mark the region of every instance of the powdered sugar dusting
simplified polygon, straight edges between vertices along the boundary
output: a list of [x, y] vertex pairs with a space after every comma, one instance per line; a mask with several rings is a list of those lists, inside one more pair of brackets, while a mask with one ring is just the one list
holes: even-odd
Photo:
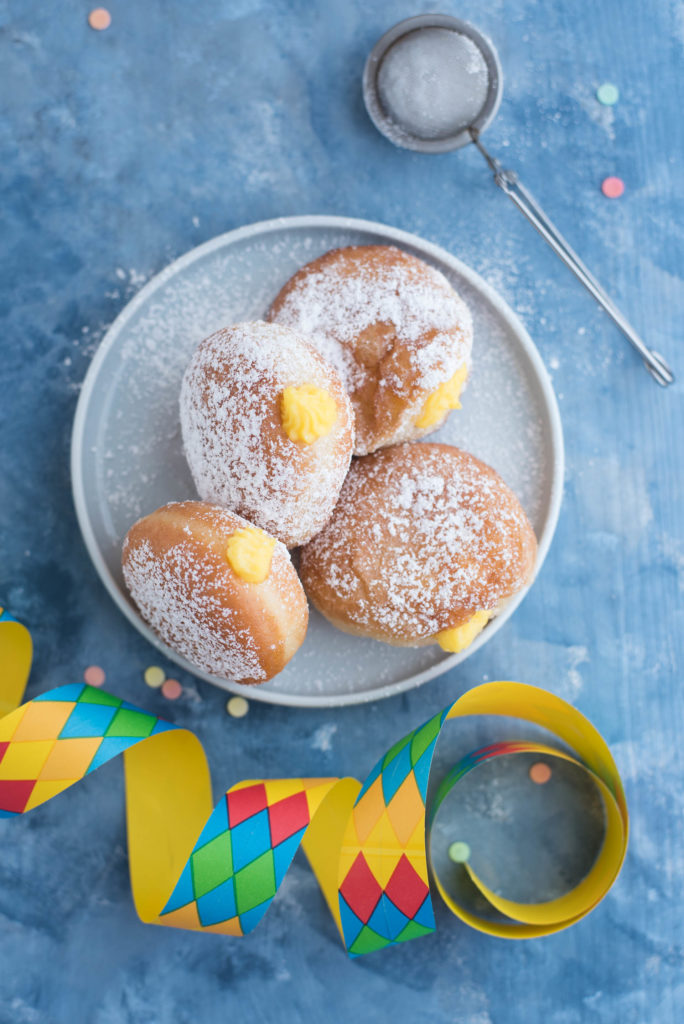
[[[156, 277], [149, 292], [116, 324], [104, 344], [108, 347], [90, 391], [83, 427], [82, 474], [90, 523], [95, 541], [105, 563], [104, 572], [123, 607], [129, 604], [120, 568], [121, 541], [133, 521], [167, 502], [195, 497], [195, 489], [182, 448], [177, 404], [183, 373], [198, 342], [224, 325], [261, 317], [282, 285], [299, 267], [332, 248], [353, 245], [386, 244], [393, 236], [385, 230], [339, 220], [299, 226], [287, 221], [259, 233], [218, 241]], [[551, 530], [551, 491], [558, 454], [550, 440], [550, 418], [536, 370], [508, 313], [446, 260], [437, 264], [472, 311], [477, 349], [461, 412], [451, 415], [433, 439], [459, 445], [497, 469], [521, 501], [541, 541]], [[337, 631], [312, 609], [306, 640], [294, 660], [274, 679], [259, 687], [257, 692], [322, 703], [362, 695], [367, 699], [420, 673], [438, 671], [448, 658], [437, 646], [398, 649]], [[436, 257], [416, 242], [416, 255], [433, 262]], [[486, 628], [484, 638], [497, 628], [496, 622]]]
[[[291, 547], [307, 542], [325, 524], [331, 513], [348, 469], [353, 446], [353, 415], [341, 382], [315, 351], [289, 328], [261, 321], [224, 328], [203, 341], [194, 354], [183, 378], [180, 401], [181, 428], [186, 454], [198, 493], [202, 498], [232, 508]], [[334, 393], [339, 412], [333, 429], [310, 446], [291, 441], [282, 432], [277, 399], [285, 387], [310, 384]]]
[[401, 642], [425, 640], [441, 630], [462, 623], [476, 611], [496, 608], [502, 600], [519, 591], [529, 580], [534, 564], [536, 543], [523, 509], [499, 476], [462, 451], [433, 444], [399, 445], [353, 463], [331, 522], [302, 552], [301, 567], [305, 589], [320, 608], [373, 635]]
[[388, 136], [402, 145], [403, 138], [438, 139], [452, 136], [474, 123], [486, 102], [489, 83], [487, 65], [479, 48], [468, 36], [449, 29], [424, 27], [400, 37], [386, 53], [378, 70], [377, 85], [382, 104], [391, 119]]
[[[123, 572], [127, 585], [144, 618], [163, 639], [194, 664], [212, 674], [229, 679], [246, 679], [265, 680], [266, 674], [260, 663], [253, 639], [247, 630], [236, 627], [234, 610], [222, 605], [209, 585], [210, 579], [204, 563], [191, 557], [181, 543], [161, 556], [155, 556], [148, 541], [144, 541], [130, 552]], [[219, 616], [225, 621], [225, 631], [221, 636], [211, 627], [207, 611]]]
[[[182, 528], [175, 526], [176, 541], [163, 550], [154, 547], [138, 527], [127, 536], [123, 549], [123, 573], [126, 584], [142, 615], [162, 639], [195, 665], [216, 676], [231, 680], [263, 681], [269, 676], [264, 667], [263, 652], [245, 618], [232, 603], [220, 581], [227, 571], [225, 560], [217, 556], [208, 545], [199, 545], [193, 529], [187, 524]], [[243, 519], [224, 510], [195, 504], [191, 512], [193, 524], [204, 522], [214, 535], [223, 528], [226, 538], [239, 526], [248, 525]], [[278, 542], [273, 552], [269, 577], [286, 600], [293, 573], [287, 550]], [[164, 510], [184, 509], [181, 504], [170, 503]]]
[[[379, 446], [421, 435], [414, 423], [427, 394], [451, 378], [465, 362], [469, 366], [473, 335], [471, 314], [467, 306], [439, 271], [392, 246], [339, 249], [300, 271], [275, 300], [268, 318], [303, 333], [339, 371], [350, 393], [357, 417], [357, 454], [363, 454]], [[371, 419], [372, 406], [388, 400], [395, 406], [391, 419]]]

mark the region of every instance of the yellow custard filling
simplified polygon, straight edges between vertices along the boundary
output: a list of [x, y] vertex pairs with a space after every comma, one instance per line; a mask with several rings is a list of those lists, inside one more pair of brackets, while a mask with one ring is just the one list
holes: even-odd
[[451, 410], [461, 408], [460, 395], [468, 373], [468, 365], [464, 363], [449, 380], [445, 382], [427, 397], [421, 413], [416, 422], [416, 426], [420, 429], [426, 429], [435, 425]]
[[337, 419], [337, 406], [334, 398], [329, 392], [309, 384], [297, 387], [291, 386], [284, 389], [280, 397], [280, 412], [283, 428], [290, 440], [310, 444], [329, 433]]
[[441, 631], [435, 636], [436, 641], [443, 650], [452, 653], [457, 653], [468, 647], [482, 630], [491, 616], [491, 610], [480, 610], [464, 623], [459, 626]]
[[260, 583], [265, 581], [269, 575], [273, 552], [275, 548], [276, 541], [260, 530], [250, 527], [245, 527], [237, 530], [229, 537], [225, 552], [225, 556], [231, 568], [238, 577], [246, 582], [253, 583]]

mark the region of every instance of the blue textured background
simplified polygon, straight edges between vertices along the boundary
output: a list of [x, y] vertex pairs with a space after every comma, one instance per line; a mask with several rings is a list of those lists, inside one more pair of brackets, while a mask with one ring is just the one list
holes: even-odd
[[[112, 0], [113, 27], [98, 35], [86, 26], [87, 2], [0, 2], [0, 179], [1, 185], [0, 596], [33, 631], [37, 654], [29, 693], [79, 678], [86, 664], [102, 664], [112, 688], [197, 730], [206, 745], [217, 786], [255, 775], [364, 773], [389, 742], [483, 678], [512, 677], [546, 686], [576, 703], [606, 734], [625, 780], [634, 825], [629, 855], [619, 882], [597, 912], [565, 934], [525, 944], [507, 943], [472, 933], [439, 910], [436, 936], [348, 963], [309, 871], [298, 860], [262, 926], [245, 941], [146, 928], [136, 919], [128, 888], [121, 772], [114, 764], [34, 814], [0, 827], [0, 1023], [79, 1022], [387, 1020], [490, 1024], [681, 1021], [684, 1014], [682, 713], [683, 411], [681, 386], [659, 390], [613, 327], [492, 183], [475, 150], [433, 158], [395, 150], [374, 132], [363, 111], [358, 83], [365, 55], [380, 33], [401, 18], [430, 8], [422, 2]], [[365, 708], [319, 713], [253, 705], [246, 720], [227, 718], [223, 693], [184, 677], [186, 695], [173, 706], [144, 687], [140, 672], [157, 657], [114, 608], [85, 556], [71, 504], [68, 467], [69, 431], [80, 383], [106, 326], [145, 280], [193, 245], [244, 222], [303, 212], [331, 212], [385, 221], [441, 243], [482, 273], [522, 316], [552, 372], [564, 422], [568, 461], [565, 500], [555, 541], [539, 580], [512, 622], [457, 671], [403, 697]], [[441, 9], [471, 19], [494, 38], [505, 70], [506, 96], [486, 142], [516, 167], [646, 337], [684, 376], [682, 271], [684, 251], [682, 72], [684, 61], [684, 6], [680, 1], [572, 0], [445, 3]], [[593, 92], [605, 79], [619, 84], [622, 99], [614, 110], [600, 107]], [[615, 172], [627, 183], [624, 198], [610, 203], [598, 191], [602, 177]]]

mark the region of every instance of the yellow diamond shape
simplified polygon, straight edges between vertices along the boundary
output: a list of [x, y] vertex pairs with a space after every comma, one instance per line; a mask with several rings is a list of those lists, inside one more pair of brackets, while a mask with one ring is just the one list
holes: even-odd
[[384, 812], [386, 807], [382, 789], [382, 779], [379, 775], [354, 808], [353, 813], [353, 818], [359, 840], [363, 843], [374, 827]]
[[388, 814], [398, 840], [402, 846], [406, 845], [417, 824], [423, 820], [425, 811], [424, 806], [413, 772], [410, 772], [388, 805]]
[[0, 742], [5, 742], [11, 740], [23, 717], [29, 704], [26, 704], [4, 715], [0, 707]]
[[330, 780], [302, 780], [306, 786], [305, 790], [310, 819], [312, 818], [322, 801], [335, 783]]
[[36, 779], [39, 775], [42, 768], [55, 743], [54, 740], [28, 741], [17, 743], [12, 742], [6, 751], [0, 765], [0, 780], [25, 780]]
[[238, 937], [242, 936], [243, 933], [239, 917], [237, 916], [214, 925], [204, 926], [201, 931]]
[[68, 780], [52, 781], [38, 781], [34, 787], [24, 809], [24, 812], [28, 811], [49, 800], [78, 780], [72, 779]]
[[264, 781], [267, 799], [269, 805], [279, 801], [302, 791], [304, 787], [301, 779], [271, 779]]
[[40, 780], [55, 780], [64, 779], [75, 780], [83, 777], [102, 741], [100, 737], [68, 738], [57, 740], [40, 773]]
[[202, 930], [202, 926], [198, 914], [196, 902], [194, 900], [175, 910], [161, 916], [148, 919], [148, 923], [152, 921], [157, 924], [186, 929], [197, 930]]
[[383, 889], [388, 882], [403, 852], [402, 848], [398, 841], [386, 810], [380, 818], [363, 844], [362, 850], [369, 867]]
[[59, 701], [38, 701], [27, 706], [21, 721], [15, 730], [12, 738], [14, 742], [33, 740], [45, 740], [57, 738], [75, 706], [75, 702]]

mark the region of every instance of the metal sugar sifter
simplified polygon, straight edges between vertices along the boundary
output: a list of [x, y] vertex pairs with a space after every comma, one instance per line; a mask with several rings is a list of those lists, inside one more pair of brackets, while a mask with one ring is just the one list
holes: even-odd
[[497, 113], [502, 96], [503, 80], [498, 56], [491, 42], [469, 23], [447, 15], [427, 14], [401, 21], [381, 37], [368, 57], [363, 74], [363, 94], [368, 113], [378, 130], [397, 146], [427, 153], [442, 153], [474, 143], [492, 170], [495, 182], [511, 199], [545, 240], [608, 314], [641, 356], [646, 367], [658, 384], [666, 386], [674, 381], [674, 375], [661, 355], [648, 348], [528, 190], [523, 185], [514, 171], [506, 168], [483, 147], [481, 135]]

